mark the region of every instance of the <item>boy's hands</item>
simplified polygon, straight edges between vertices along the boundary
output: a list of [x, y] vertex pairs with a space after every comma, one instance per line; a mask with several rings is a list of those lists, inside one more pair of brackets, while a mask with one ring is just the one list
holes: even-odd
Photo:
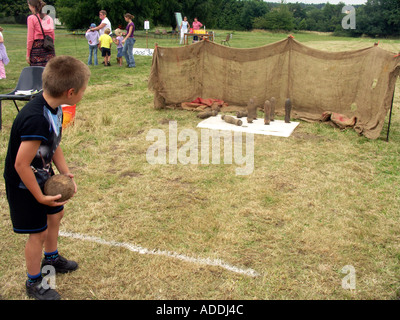
[[[44, 195], [44, 193], [38, 202], [39, 202], [42, 204], [49, 206], [60, 206], [64, 205], [69, 201], [60, 202], [56, 201], [59, 200], [61, 198], [61, 194], [55, 195], [56, 196], [52, 196]], [[74, 191], [74, 195], [77, 191], [77, 186], [73, 178], [74, 176], [74, 175], [70, 173], [68, 173], [64, 174], [71, 178], [74, 184], [75, 189]]]
[[53, 157], [53, 161], [57, 168], [60, 174], [63, 174], [71, 178], [74, 184], [74, 193], [78, 192], [77, 191], [77, 187], [75, 182], [73, 178], [74, 178], [74, 175], [69, 172], [69, 169], [65, 161], [65, 160], [61, 147], [58, 147], [55, 152], [54, 156]]
[[77, 186], [73, 178], [74, 178], [74, 175], [70, 173], [68, 173], [64, 174], [71, 178], [74, 184], [75, 190], [74, 191], [74, 195], [77, 191]]
[[[61, 202], [57, 202], [61, 197], [61, 195], [49, 196], [43, 194], [38, 184], [35, 176], [30, 165], [35, 156], [42, 141], [36, 140], [29, 140], [27, 141], [23, 141], [20, 146], [18, 151], [15, 163], [15, 168], [22, 181], [39, 203], [49, 206], [60, 206], [66, 204], [68, 201]], [[77, 193], [77, 187], [73, 177], [75, 176], [70, 173], [67, 165], [66, 165], [64, 156], [60, 147], [58, 147], [53, 156], [53, 160], [59, 172], [63, 173], [71, 178], [74, 183], [75, 188], [74, 193]]]
[[61, 194], [55, 196], [51, 196], [43, 195], [40, 200], [37, 201], [41, 203], [41, 204], [52, 207], [60, 206], [65, 205], [68, 201], [61, 202], [57, 202], [57, 200], [61, 198]]

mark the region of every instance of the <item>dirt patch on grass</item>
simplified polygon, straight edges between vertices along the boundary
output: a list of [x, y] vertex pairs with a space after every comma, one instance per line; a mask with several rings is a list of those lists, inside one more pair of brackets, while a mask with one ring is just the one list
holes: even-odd
[[138, 177], [142, 176], [142, 174], [138, 172], [132, 171], [126, 171], [122, 173], [121, 172], [120, 177]]
[[294, 132], [292, 135], [292, 137], [296, 139], [307, 140], [311, 141], [320, 140], [324, 139], [324, 137], [316, 135], [311, 133], [299, 132]]

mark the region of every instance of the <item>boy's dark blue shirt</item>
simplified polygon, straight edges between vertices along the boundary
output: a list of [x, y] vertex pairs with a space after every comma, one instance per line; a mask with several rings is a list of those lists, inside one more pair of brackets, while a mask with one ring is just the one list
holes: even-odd
[[[29, 141], [40, 140], [41, 144], [36, 155], [31, 164], [31, 167], [39, 172], [46, 168], [51, 171], [51, 162], [54, 154], [61, 141], [62, 133], [62, 125], [63, 115], [61, 105], [55, 109], [51, 108], [40, 93], [37, 97], [25, 105], [18, 114], [14, 121], [10, 134], [9, 144], [5, 162], [4, 179], [8, 184], [25, 188], [18, 174], [15, 169], [15, 162], [18, 151], [22, 141]], [[40, 180], [37, 173], [34, 173], [39, 181]]]

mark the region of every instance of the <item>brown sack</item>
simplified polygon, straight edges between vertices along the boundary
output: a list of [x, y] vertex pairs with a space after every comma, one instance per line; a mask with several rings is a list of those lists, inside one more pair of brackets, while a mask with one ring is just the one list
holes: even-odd
[[164, 107], [190, 101], [198, 97], [211, 97], [222, 100], [232, 106], [241, 106], [245, 109], [250, 97], [257, 96], [256, 105], [261, 105], [272, 96], [276, 98], [276, 114], [284, 115], [284, 104], [288, 97], [292, 103], [291, 118], [312, 121], [319, 121], [323, 112], [329, 110], [357, 120], [353, 129], [371, 139], [378, 138], [383, 127], [384, 121], [390, 107], [400, 66], [400, 56], [396, 57], [392, 53], [375, 46], [353, 51], [329, 52], [309, 48], [289, 36], [288, 38], [262, 47], [246, 49], [229, 48], [207, 40], [186, 47], [155, 47], [148, 85], [157, 97], [155, 107], [160, 109], [160, 103], [164, 101]]

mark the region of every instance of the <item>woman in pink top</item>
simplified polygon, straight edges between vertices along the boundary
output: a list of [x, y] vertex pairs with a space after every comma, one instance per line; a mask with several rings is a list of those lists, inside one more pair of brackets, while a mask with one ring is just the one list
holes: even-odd
[[[34, 66], [45, 66], [50, 59], [55, 56], [55, 51], [51, 50], [49, 51], [43, 48], [44, 37], [43, 35], [42, 28], [45, 34], [50, 36], [54, 40], [55, 36], [54, 31], [54, 23], [53, 19], [49, 16], [42, 13], [42, 9], [46, 4], [41, 0], [28, 0], [28, 5], [33, 15], [28, 16], [27, 23], [28, 30], [27, 37], [27, 49], [26, 60], [29, 65]], [[41, 29], [40, 23], [42, 27]]]
[[[198, 21], [197, 16], [196, 18], [195, 16], [194, 21], [192, 24], [193, 30], [200, 30], [200, 29], [203, 25], [202, 23]], [[198, 36], [194, 36], [193, 39], [193, 41], [197, 41], [198, 40]]]
[[202, 23], [198, 21], [197, 17], [195, 17], [192, 26], [194, 30], [200, 30], [200, 29], [203, 25]]

